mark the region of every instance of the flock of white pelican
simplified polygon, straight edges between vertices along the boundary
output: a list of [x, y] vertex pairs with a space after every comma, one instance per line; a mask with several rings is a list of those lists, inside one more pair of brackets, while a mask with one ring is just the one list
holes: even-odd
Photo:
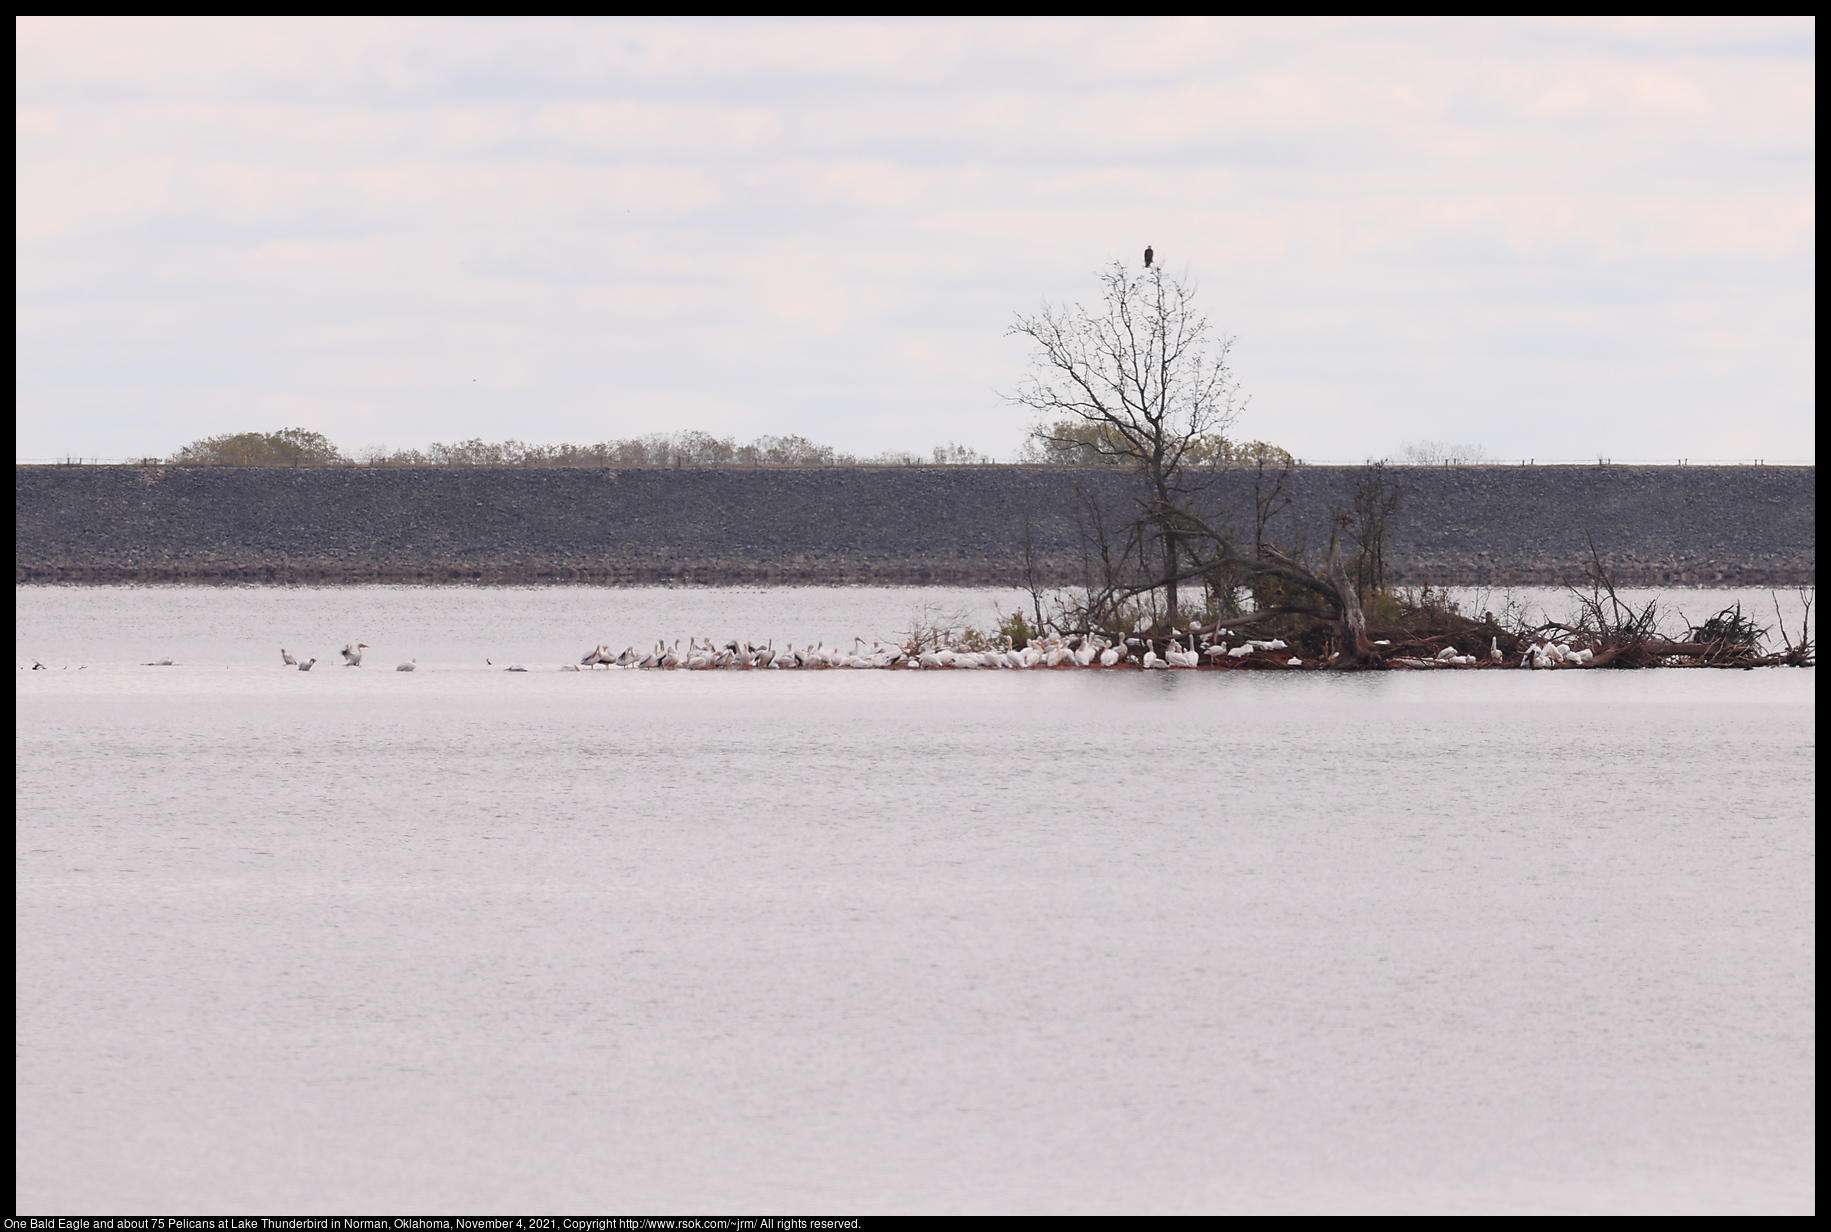
[[1556, 667], [1566, 663], [1580, 665], [1588, 664], [1595, 656], [1594, 651], [1587, 647], [1575, 650], [1567, 643], [1546, 642], [1533, 644], [1526, 652], [1525, 660], [1528, 666], [1534, 670]]
[[[874, 643], [867, 649], [862, 638], [856, 638], [850, 651], [823, 645], [777, 650], [772, 643], [762, 647], [731, 641], [720, 647], [710, 639], [691, 638], [686, 649], [660, 642], [644, 654], [632, 646], [615, 654], [607, 644], [592, 648], [575, 664], [567, 664], [563, 670], [610, 668], [660, 670], [781, 669], [1036, 669], [1133, 667], [1142, 670], [1188, 669], [1260, 653], [1288, 650], [1283, 640], [1249, 641], [1229, 647], [1222, 635], [1177, 632], [1170, 637], [1109, 639], [1099, 635], [1051, 638], [1018, 648], [1008, 637], [1003, 647], [969, 649], [947, 646], [928, 650]], [[1302, 661], [1292, 655], [1280, 661], [1302, 667]]]
[[[762, 647], [730, 641], [721, 647], [709, 639], [690, 638], [686, 649], [660, 642], [644, 654], [632, 646], [617, 654], [607, 645], [595, 646], [576, 663], [563, 665], [561, 670], [578, 671], [600, 667], [639, 670], [706, 670], [729, 669], [769, 670], [866, 669], [1038, 669], [1130, 667], [1141, 670], [1188, 669], [1289, 649], [1283, 640], [1249, 640], [1229, 646], [1225, 634], [1176, 633], [1169, 637], [1111, 639], [1098, 635], [1056, 637], [1019, 648], [1007, 637], [1003, 647], [969, 649], [948, 645], [928, 650], [874, 643], [866, 650], [863, 638], [855, 638], [850, 652], [823, 644], [777, 651], [772, 642]], [[345, 667], [360, 667], [367, 642], [347, 643], [341, 653]], [[283, 665], [311, 671], [317, 658], [303, 660], [281, 647]], [[396, 665], [397, 672], [416, 671], [417, 659]], [[1295, 655], [1278, 659], [1291, 667], [1304, 665]], [[527, 671], [520, 665], [510, 665], [505, 671]]]
[[[1204, 634], [1176, 631], [1164, 638], [1110, 638], [1097, 634], [1053, 637], [1018, 647], [1007, 637], [1002, 647], [965, 648], [947, 645], [931, 649], [873, 643], [867, 651], [861, 636], [849, 651], [819, 643], [812, 647], [776, 649], [772, 642], [762, 647], [730, 641], [719, 647], [710, 639], [690, 638], [686, 649], [660, 641], [645, 654], [630, 646], [617, 654], [600, 644], [560, 670], [579, 671], [601, 667], [631, 670], [697, 670], [924, 669], [937, 670], [992, 669], [1134, 668], [1142, 671], [1222, 666], [1257, 654], [1289, 668], [1306, 666], [1281, 639], [1247, 640], [1230, 646], [1227, 630]], [[1595, 651], [1549, 641], [1530, 645], [1520, 665], [1535, 669], [1588, 665]], [[1472, 667], [1484, 661], [1448, 646], [1431, 658], [1396, 657], [1391, 662], [1410, 667]], [[340, 653], [346, 667], [361, 667], [368, 642], [352, 641]], [[319, 659], [301, 659], [281, 647], [282, 664], [309, 673]], [[1492, 639], [1485, 661], [1491, 665], [1504, 662], [1497, 639]], [[396, 672], [417, 671], [416, 658], [396, 665]], [[501, 669], [515, 673], [529, 670], [518, 664]], [[170, 657], [147, 666], [175, 666]], [[32, 670], [47, 670], [36, 659]]]

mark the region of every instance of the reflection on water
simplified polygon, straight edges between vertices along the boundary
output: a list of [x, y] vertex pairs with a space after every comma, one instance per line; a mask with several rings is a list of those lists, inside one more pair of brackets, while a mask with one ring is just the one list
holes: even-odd
[[[911, 591], [27, 589], [18, 592], [19, 645], [57, 670], [18, 673], [18, 1209], [22, 1211], [1127, 1211], [1779, 1211], [1811, 1208], [1813, 672], [1499, 673], [1358, 677], [1032, 673], [560, 673], [549, 666], [622, 628], [806, 641], [891, 632], [925, 596]], [[279, 644], [329, 657], [356, 637], [376, 646], [365, 669], [282, 670]], [[979, 592], [931, 592], [983, 621], [997, 599]], [[550, 667], [522, 675], [489, 670], [516, 656]], [[171, 653], [178, 668], [129, 666]]]

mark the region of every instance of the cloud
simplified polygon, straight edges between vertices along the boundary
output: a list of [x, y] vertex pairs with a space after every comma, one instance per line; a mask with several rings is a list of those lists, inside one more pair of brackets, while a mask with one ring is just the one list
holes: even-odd
[[1093, 269], [1153, 243], [1171, 267], [1198, 279], [1215, 322], [1239, 338], [1239, 373], [1255, 399], [1245, 430], [1315, 458], [1367, 456], [1412, 438], [1485, 436], [1491, 452], [1558, 456], [1552, 441], [1583, 440], [1612, 455], [1704, 456], [1728, 405], [1751, 406], [1739, 455], [1811, 455], [1814, 64], [1810, 21], [568, 21], [27, 19], [17, 26], [18, 451], [22, 457], [155, 453], [269, 413], [351, 439], [586, 439], [692, 425], [745, 434], [799, 432], [862, 451], [926, 447], [947, 438], [1010, 454], [1025, 426], [996, 395], [1016, 382], [1025, 356], [1004, 333], [1014, 311], [1094, 292]]

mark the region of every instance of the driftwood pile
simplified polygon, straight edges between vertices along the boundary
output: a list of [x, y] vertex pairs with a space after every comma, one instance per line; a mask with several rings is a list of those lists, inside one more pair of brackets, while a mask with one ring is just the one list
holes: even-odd
[[[1770, 632], [1733, 604], [1691, 628], [1680, 641], [1660, 633], [1657, 601], [1630, 607], [1605, 583], [1587, 592], [1573, 588], [1578, 612], [1571, 623], [1553, 622], [1509, 630], [1487, 614], [1480, 622], [1441, 607], [1422, 607], [1392, 625], [1364, 624], [1360, 630], [1346, 629], [1347, 621], [1306, 620], [1287, 609], [1267, 609], [1185, 630], [1126, 637], [1129, 667], [1141, 660], [1147, 649], [1163, 660], [1172, 647], [1196, 648], [1202, 668], [1213, 670], [1275, 670], [1280, 668], [1386, 670], [1437, 670], [1453, 668], [1521, 668], [1532, 669], [1700, 667], [1745, 669], [1766, 666], [1813, 666], [1816, 652], [1810, 631], [1810, 596], [1797, 635], [1778, 622], [1782, 649], [1770, 652], [1763, 647]], [[1279, 641], [1227, 641], [1230, 635], [1243, 639], [1248, 629], [1271, 627]], [[1362, 654], [1343, 656], [1341, 648], [1359, 633], [1365, 640]], [[1229, 646], [1235, 654], [1210, 655], [1213, 646]]]

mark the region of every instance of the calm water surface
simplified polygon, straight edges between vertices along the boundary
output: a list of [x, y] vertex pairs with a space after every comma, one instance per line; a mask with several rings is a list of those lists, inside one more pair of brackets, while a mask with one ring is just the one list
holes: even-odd
[[[23, 1213], [180, 1212], [1806, 1212], [1813, 1208], [1813, 672], [1451, 673], [1349, 677], [1177, 673], [560, 673], [587, 645], [692, 635], [848, 643], [896, 634], [921, 607], [988, 623], [1018, 596], [961, 591], [32, 588], [16, 590], [21, 670], [17, 675], [17, 1209]], [[279, 667], [278, 645], [330, 660], [308, 675]], [[335, 650], [355, 638], [374, 645], [364, 669], [337, 667]]]

